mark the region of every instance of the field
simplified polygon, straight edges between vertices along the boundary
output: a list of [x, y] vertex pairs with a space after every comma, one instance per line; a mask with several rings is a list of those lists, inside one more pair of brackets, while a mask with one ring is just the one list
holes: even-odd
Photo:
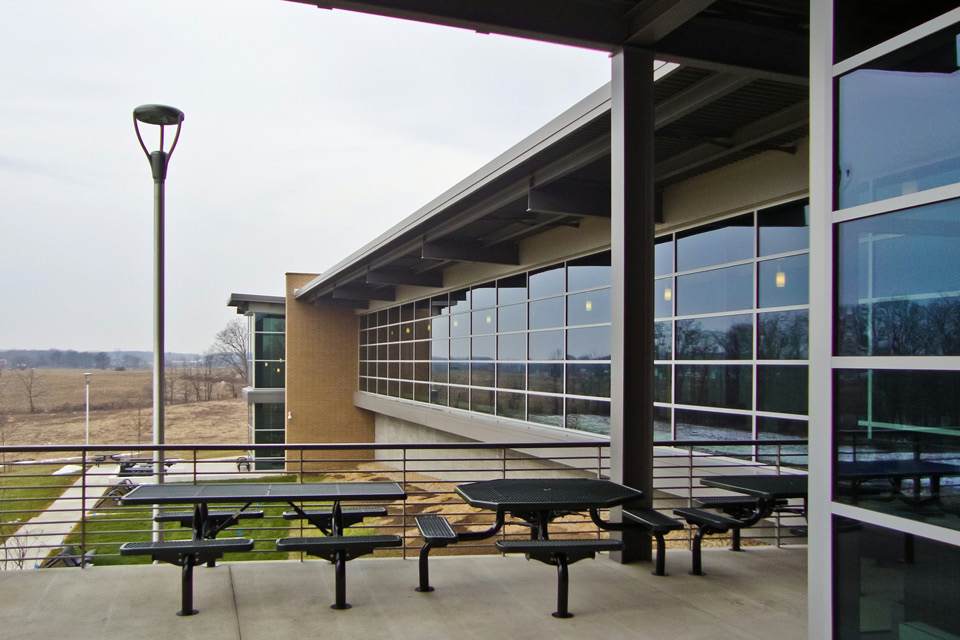
[[[6, 415], [6, 423], [2, 425], [4, 445], [54, 445], [83, 444], [85, 439], [85, 384], [82, 370], [36, 369], [40, 393], [35, 396], [36, 413], [30, 414], [25, 389], [14, 373], [4, 368], [0, 382], [0, 420]], [[90, 444], [139, 444], [152, 442], [152, 419], [150, 386], [152, 373], [148, 371], [93, 371], [90, 386]], [[225, 398], [203, 402], [167, 405], [165, 415], [165, 433], [167, 443], [196, 444], [240, 443], [248, 440], [246, 403], [240, 398]]]

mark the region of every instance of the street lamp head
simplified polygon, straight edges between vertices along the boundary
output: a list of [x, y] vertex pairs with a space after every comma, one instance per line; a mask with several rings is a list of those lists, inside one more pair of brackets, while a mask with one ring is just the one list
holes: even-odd
[[92, 374], [93, 373], [86, 372], [82, 375], [84, 375], [87, 386], [90, 382], [90, 377]]
[[[136, 133], [141, 147], [150, 162], [155, 182], [161, 182], [165, 179], [167, 163], [175, 148], [179, 137], [182, 123], [185, 118], [184, 113], [180, 110], [171, 106], [156, 104], [140, 105], [133, 110], [133, 117]], [[148, 150], [139, 129], [139, 123], [159, 126], [159, 149], [152, 152]], [[176, 130], [173, 142], [168, 151], [164, 149], [164, 127], [176, 125]]]

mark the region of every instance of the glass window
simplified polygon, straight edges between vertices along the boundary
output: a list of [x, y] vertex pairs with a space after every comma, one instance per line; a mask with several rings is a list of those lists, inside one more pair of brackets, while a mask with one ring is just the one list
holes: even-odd
[[285, 356], [285, 334], [260, 334], [256, 334], [255, 358], [259, 360], [282, 360]]
[[494, 414], [495, 410], [495, 392], [491, 390], [481, 389], [471, 389], [471, 411], [489, 414]]
[[443, 406], [448, 406], [448, 387], [439, 385], [431, 385], [430, 390], [430, 400], [431, 404], [435, 404]]
[[471, 384], [475, 386], [490, 387], [494, 387], [494, 379], [495, 363], [478, 363], [474, 362], [471, 366]]
[[449, 395], [449, 406], [457, 409], [468, 410], [470, 409], [470, 391], [469, 387], [463, 387], [451, 386], [448, 387]]
[[753, 305], [753, 264], [747, 264], [697, 273], [677, 277], [677, 315], [681, 316], [751, 309]]
[[700, 360], [711, 359], [726, 360], [751, 359], [753, 350], [753, 336], [752, 315], [742, 313], [741, 315], [713, 317], [681, 320], [677, 320], [677, 360]]
[[676, 404], [697, 405], [723, 408], [748, 410], [752, 408], [752, 367], [748, 365], [675, 365], [675, 382]]
[[[751, 419], [749, 415], [730, 414], [678, 409], [675, 411], [676, 431], [676, 439], [681, 440], [709, 440], [721, 442], [725, 441], [750, 439], [752, 435]], [[727, 447], [722, 447], [712, 450], [708, 446], [704, 449], [722, 454], [729, 454], [736, 451]]]
[[458, 384], [469, 385], [469, 376], [470, 362], [451, 362], [449, 366], [450, 373], [449, 374], [449, 380], [451, 384]]
[[950, 201], [839, 224], [838, 296], [837, 341], [838, 355], [960, 355], [960, 259], [960, 201]]
[[673, 317], [674, 279], [670, 277], [659, 279], [654, 281], [654, 316], [658, 318]]
[[501, 388], [522, 390], [526, 388], [526, 364], [511, 363], [509, 364], [497, 364], [497, 386]]
[[834, 515], [833, 523], [834, 543], [834, 574], [843, 578], [835, 581], [834, 605], [835, 625], [834, 637], [838, 640], [860, 640], [864, 638], [897, 638], [901, 640], [940, 640], [960, 637], [960, 618], [956, 611], [955, 585], [960, 581], [960, 548], [946, 543]]
[[521, 331], [527, 329], [527, 305], [525, 303], [499, 307], [497, 316], [499, 331]]
[[448, 294], [444, 294], [432, 297], [430, 300], [430, 315], [432, 316], [449, 315], [449, 298]]
[[654, 407], [654, 440], [658, 441], [673, 440], [671, 409], [662, 407]]
[[597, 434], [610, 435], [610, 402], [569, 398], [567, 404], [566, 428]]
[[960, 402], [957, 390], [960, 386], [960, 371], [869, 370], [836, 370], [834, 374], [834, 394], [835, 500], [912, 519], [928, 521], [935, 518], [940, 525], [960, 530], [960, 519], [948, 516], [960, 501]]
[[672, 358], [672, 322], [657, 322], [654, 326], [655, 330], [654, 335], [654, 356], [655, 360], [668, 360]]
[[808, 411], [808, 367], [801, 365], [758, 365], [756, 374], [757, 378], [757, 409], [761, 411], [805, 415]]
[[271, 430], [265, 431], [257, 430], [254, 434], [254, 444], [285, 444], [285, 431], [275, 431]]
[[565, 271], [563, 265], [556, 265], [529, 273], [529, 296], [531, 299], [562, 294], [565, 292]]
[[456, 337], [470, 336], [470, 314], [458, 314], [450, 316], [450, 335]]
[[400, 311], [400, 322], [408, 322], [414, 319], [414, 303], [408, 303], [401, 306]]
[[654, 259], [655, 263], [654, 272], [656, 276], [671, 274], [675, 272], [674, 261], [674, 244], [672, 234], [661, 238], [657, 238], [655, 242], [655, 252]]
[[399, 323], [400, 319], [400, 307], [392, 307], [387, 309], [387, 316], [389, 324], [394, 324]]
[[463, 289], [449, 293], [450, 314], [461, 313], [467, 312], [470, 308], [470, 291], [466, 289]]
[[534, 301], [529, 304], [530, 313], [529, 318], [530, 329], [537, 329], [557, 327], [562, 327], [564, 324], [564, 312], [565, 300], [562, 296]]
[[808, 289], [809, 285], [808, 255], [804, 254], [760, 262], [758, 266], [759, 270], [758, 279], [759, 289], [758, 306], [762, 308], [801, 305], [806, 305], [809, 301]]
[[258, 332], [285, 332], [285, 315], [267, 314], [259, 313], [255, 315], [255, 330]]
[[523, 333], [507, 334], [498, 336], [497, 355], [499, 360], [525, 360], [527, 352], [527, 334]]
[[[757, 416], [757, 439], [764, 440], [806, 440], [808, 436], [808, 421]], [[782, 444], [777, 446], [768, 446], [764, 445], [759, 447], [762, 461], [772, 464], [778, 464], [803, 468], [808, 466], [808, 448], [806, 444]]]
[[564, 353], [563, 330], [556, 330], [554, 331], [547, 331], [531, 332], [529, 335], [529, 356], [530, 360], [564, 360]]
[[563, 364], [543, 364], [531, 363], [529, 366], [529, 375], [528, 390], [535, 391], [554, 393], [563, 393]]
[[610, 364], [568, 364], [567, 369], [567, 383], [566, 394], [610, 398]]
[[448, 363], [444, 362], [440, 363], [435, 362], [430, 364], [431, 370], [431, 380], [437, 382], [445, 383], [448, 382]]
[[611, 356], [611, 326], [599, 326], [586, 328], [571, 329], [567, 331], [567, 360], [609, 360]]
[[526, 274], [521, 274], [501, 279], [497, 281], [498, 299], [498, 303], [502, 305], [523, 302], [527, 300], [527, 278]]
[[469, 360], [470, 356], [470, 338], [454, 338], [449, 341], [450, 345], [450, 356], [451, 360]]
[[449, 359], [449, 340], [434, 340], [430, 342], [431, 360], [445, 360]]
[[668, 403], [672, 402], [672, 369], [671, 365], [654, 365], [654, 402]]
[[611, 282], [611, 255], [609, 251], [569, 261], [567, 270], [568, 284], [568, 291], [578, 291], [610, 286]]
[[415, 384], [415, 393], [414, 400], [418, 402], [428, 403], [431, 401], [431, 397], [430, 386], [426, 384]]
[[496, 336], [491, 335], [472, 338], [472, 359], [477, 360], [496, 360]]
[[410, 341], [414, 339], [414, 323], [406, 323], [400, 326], [400, 336], [402, 341]]
[[497, 291], [495, 282], [491, 282], [473, 287], [471, 293], [471, 309], [479, 309], [496, 306], [496, 295]]
[[600, 289], [585, 293], [570, 295], [567, 300], [567, 326], [590, 324], [609, 323], [611, 319], [611, 289]]
[[509, 418], [523, 420], [526, 416], [525, 406], [526, 402], [526, 398], [525, 394], [501, 392], [497, 392], [497, 415]]
[[284, 403], [254, 403], [254, 423], [255, 429], [285, 429], [285, 407]]
[[409, 400], [414, 400], [414, 384], [409, 381], [401, 381], [400, 397]]
[[956, 116], [956, 106], [960, 100], [960, 74], [958, 70], [957, 38], [960, 27], [954, 26], [869, 63], [864, 67], [843, 76], [837, 81], [838, 119], [838, 182], [836, 190], [840, 209], [960, 182], [960, 120]]
[[563, 398], [556, 396], [529, 395], [527, 398], [528, 406], [528, 420], [534, 422], [555, 426], [563, 426]]
[[762, 210], [758, 214], [759, 240], [759, 256], [765, 256], [807, 249], [809, 245], [809, 206], [807, 200], [800, 200]]
[[496, 332], [497, 322], [497, 308], [490, 308], [485, 310], [473, 312], [472, 316], [473, 330], [473, 334], [484, 334]]
[[794, 311], [784, 311], [758, 314], [758, 339], [757, 343], [758, 359], [769, 360], [808, 359], [808, 310], [796, 310]]
[[255, 387], [260, 388], [283, 388], [285, 385], [285, 363], [281, 362], [256, 362], [254, 366], [255, 376]]
[[925, 0], [921, 3], [910, 0], [887, 0], [869, 3], [869, 20], [864, 19], [864, 0], [834, 0], [834, 62], [842, 61], [924, 23], [956, 7], [956, 0]]
[[685, 271], [747, 259], [754, 257], [754, 229], [753, 214], [752, 213], [713, 223], [699, 226], [690, 230], [677, 233], [676, 249], [677, 253], [677, 271]]

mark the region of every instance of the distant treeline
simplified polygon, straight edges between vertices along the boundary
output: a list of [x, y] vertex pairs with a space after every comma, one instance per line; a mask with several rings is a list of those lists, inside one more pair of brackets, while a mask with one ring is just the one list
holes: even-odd
[[[153, 362], [153, 353], [149, 351], [124, 351], [100, 352], [51, 349], [47, 350], [0, 350], [0, 360], [5, 360], [4, 369], [31, 368], [100, 369], [98, 370], [114, 369], [137, 370], [151, 367]], [[167, 352], [165, 361], [196, 361], [202, 357], [198, 354], [182, 354]]]

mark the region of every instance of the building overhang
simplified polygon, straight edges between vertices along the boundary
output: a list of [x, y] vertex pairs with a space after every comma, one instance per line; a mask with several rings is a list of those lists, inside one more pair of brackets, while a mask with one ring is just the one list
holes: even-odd
[[254, 313], [262, 313], [281, 314], [285, 313], [285, 305], [286, 301], [283, 296], [272, 296], [264, 295], [231, 293], [226, 306], [236, 307], [238, 315], [248, 315]]

